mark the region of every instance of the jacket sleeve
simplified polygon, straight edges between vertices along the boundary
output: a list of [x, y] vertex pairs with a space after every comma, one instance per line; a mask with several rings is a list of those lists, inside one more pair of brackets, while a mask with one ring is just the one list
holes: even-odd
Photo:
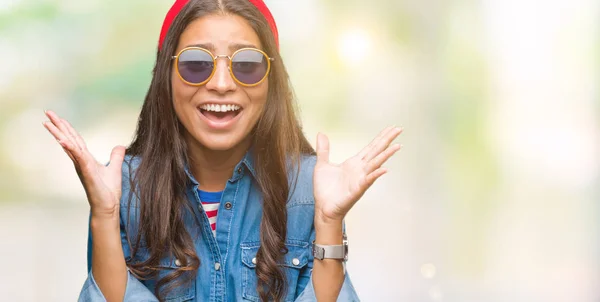
[[[124, 297], [124, 301], [139, 301], [158, 302], [159, 300], [154, 296], [150, 290], [137, 279], [128, 271], [128, 275], [125, 295]], [[81, 302], [104, 302], [106, 300], [94, 279], [92, 271], [90, 271], [80, 294], [78, 301]]]
[[[340, 291], [337, 301], [351, 302], [360, 301], [356, 292], [352, 284], [349, 276], [346, 271], [344, 282]], [[304, 288], [300, 294], [295, 300], [297, 302], [317, 302], [316, 296], [312, 282], [312, 275], [310, 275], [308, 279], [308, 283], [306, 283]], [[300, 289], [300, 283], [298, 287]]]

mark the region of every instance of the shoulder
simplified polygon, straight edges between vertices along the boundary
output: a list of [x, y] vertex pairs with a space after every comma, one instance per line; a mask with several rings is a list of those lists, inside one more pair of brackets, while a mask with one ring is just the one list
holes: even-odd
[[122, 177], [121, 181], [122, 185], [121, 189], [121, 208], [126, 207], [133, 201], [134, 208], [138, 203], [135, 197], [132, 193], [132, 189], [135, 173], [140, 164], [141, 160], [140, 156], [125, 155], [122, 166]]
[[307, 204], [314, 205], [313, 188], [313, 174], [316, 161], [316, 156], [312, 155], [301, 155], [299, 162], [299, 166], [293, 165], [289, 170], [288, 175], [290, 190], [287, 206], [288, 208]]
[[138, 156], [127, 154], [124, 158], [122, 166], [122, 172], [125, 176], [126, 173], [128, 175], [132, 173], [132, 171], [135, 171], [139, 165], [142, 159]]

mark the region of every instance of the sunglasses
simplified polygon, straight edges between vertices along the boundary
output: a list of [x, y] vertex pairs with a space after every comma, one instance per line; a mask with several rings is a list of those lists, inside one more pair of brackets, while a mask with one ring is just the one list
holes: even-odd
[[176, 60], [176, 69], [179, 76], [184, 82], [190, 85], [197, 86], [203, 85], [211, 79], [215, 72], [216, 60], [221, 57], [229, 58], [229, 70], [232, 77], [239, 84], [245, 86], [255, 86], [263, 82], [269, 74], [271, 62], [275, 58], [270, 58], [266, 53], [258, 49], [252, 48], [243, 48], [236, 51], [230, 56], [224, 55], [214, 56], [209, 50], [198, 47], [188, 47], [181, 50], [176, 56], [172, 56], [172, 59]]

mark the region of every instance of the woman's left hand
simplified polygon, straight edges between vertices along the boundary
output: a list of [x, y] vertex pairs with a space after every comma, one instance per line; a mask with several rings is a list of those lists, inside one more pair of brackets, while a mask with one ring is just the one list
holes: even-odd
[[325, 135], [319, 133], [317, 137], [317, 160], [313, 177], [315, 204], [315, 223], [333, 223], [341, 222], [347, 213], [373, 183], [381, 176], [387, 172], [386, 168], [381, 167], [393, 154], [401, 148], [400, 144], [389, 145], [403, 131], [399, 127], [387, 127], [373, 141], [357, 154], [338, 165], [329, 162], [329, 141]]

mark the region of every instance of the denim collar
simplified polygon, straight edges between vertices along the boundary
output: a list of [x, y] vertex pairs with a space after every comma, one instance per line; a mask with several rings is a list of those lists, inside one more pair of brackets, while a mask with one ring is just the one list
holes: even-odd
[[[256, 178], [256, 172], [254, 166], [253, 147], [250, 147], [240, 162], [235, 166], [232, 177], [228, 180], [231, 182], [235, 182], [244, 176], [245, 170], [248, 170], [253, 177]], [[189, 167], [189, 164], [186, 159], [184, 170], [186, 174], [194, 186], [198, 186], [199, 184], [198, 182], [192, 174]]]

